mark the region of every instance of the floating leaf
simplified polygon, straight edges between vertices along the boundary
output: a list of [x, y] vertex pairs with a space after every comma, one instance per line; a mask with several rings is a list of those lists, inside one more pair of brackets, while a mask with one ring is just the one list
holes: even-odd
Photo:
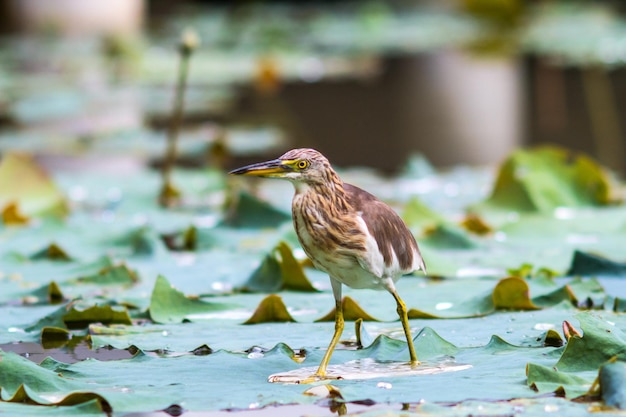
[[270, 253], [265, 256], [262, 262], [247, 281], [239, 290], [246, 292], [275, 292], [283, 290], [288, 290], [306, 292], [314, 292], [318, 291], [310, 282], [306, 276], [303, 267], [295, 258], [291, 249], [287, 243], [281, 241]]
[[72, 258], [59, 246], [55, 243], [51, 243], [51, 244], [44, 248], [36, 252], [29, 257], [32, 260], [39, 260], [44, 259], [56, 261], [63, 261], [67, 262], [72, 261]]
[[564, 372], [559, 371], [558, 369], [541, 365], [531, 363], [527, 365], [526, 373], [528, 386], [539, 392], [564, 392], [569, 397], [575, 397], [584, 394], [588, 389], [591, 384], [588, 380], [579, 376]]
[[310, 282], [306, 276], [303, 267], [294, 257], [291, 247], [287, 243], [280, 241], [275, 250], [277, 251], [280, 257], [280, 263], [279, 261], [283, 284], [282, 289], [287, 290], [307, 292], [316, 292], [317, 290]]
[[152, 227], [146, 226], [142, 226], [125, 234], [121, 237], [114, 240], [115, 245], [129, 246], [133, 255], [148, 256], [163, 256], [167, 254], [167, 250], [160, 236]]
[[[68, 406], [97, 401], [100, 412], [111, 413], [112, 408], [109, 402], [99, 394], [84, 391], [80, 392], [84, 385], [62, 376], [54, 371], [45, 369], [18, 355], [11, 352], [4, 352], [0, 350], [0, 384], [2, 401], [10, 402], [29, 403], [39, 405], [47, 405]], [[60, 394], [51, 399], [46, 393], [53, 393]]]
[[131, 270], [124, 264], [102, 268], [97, 274], [79, 277], [70, 282], [82, 283], [86, 285], [86, 283], [102, 285], [129, 285], [139, 281], [138, 275], [135, 271]]
[[401, 217], [410, 228], [422, 230], [435, 228], [438, 225], [446, 222], [445, 218], [428, 207], [422, 201], [417, 198], [413, 197], [405, 205]]
[[618, 263], [601, 256], [576, 250], [574, 253], [570, 267], [566, 275], [595, 276], [601, 275], [604, 276], [626, 276], [626, 263]]
[[80, 329], [87, 328], [92, 323], [115, 324], [132, 324], [131, 320], [126, 309], [116, 309], [109, 305], [103, 306], [94, 305], [85, 309], [81, 309], [73, 307], [62, 317], [64, 324], [70, 329]]
[[[354, 300], [350, 297], [347, 296], [342, 298], [342, 305], [344, 320], [347, 321], [355, 321], [359, 320], [368, 321], [380, 321], [369, 314]], [[336, 308], [333, 308], [329, 313], [322, 317], [316, 320], [316, 322], [334, 322], [335, 320]]]
[[264, 298], [256, 309], [252, 316], [242, 324], [255, 324], [275, 322], [295, 322], [295, 320], [289, 313], [281, 297], [275, 294], [271, 294]]
[[455, 225], [443, 223], [435, 226], [434, 228], [430, 228], [425, 231], [425, 235], [419, 243], [435, 248], [454, 249], [469, 249], [476, 248], [478, 245], [463, 229]]
[[274, 228], [291, 219], [290, 214], [285, 212], [254, 196], [246, 192], [240, 192], [237, 196], [237, 201], [234, 203], [236, 208], [230, 212], [227, 224], [233, 226], [240, 228]]
[[8, 205], [13, 204], [18, 207], [20, 216], [30, 217], [43, 215], [62, 216], [67, 215], [67, 205], [64, 197], [53, 182], [29, 156], [15, 153], [5, 153], [0, 162], [0, 208], [5, 209]]
[[483, 236], [493, 233], [493, 228], [488, 224], [479, 216], [474, 213], [468, 213], [461, 223], [461, 227], [468, 231], [478, 235]]
[[546, 346], [559, 347], [563, 346], [565, 342], [559, 333], [553, 329], [549, 329], [542, 337], [542, 346]]
[[614, 199], [609, 178], [602, 168], [588, 157], [555, 147], [542, 147], [530, 150], [517, 150], [501, 165], [491, 196], [484, 202], [475, 206], [476, 209], [490, 208], [510, 211], [531, 212], [550, 212], [559, 207], [586, 207], [610, 204]]
[[44, 327], [41, 332], [41, 342], [42, 346], [46, 349], [57, 348], [62, 346], [66, 344], [68, 340], [72, 338], [70, 331], [64, 328], [56, 327]]
[[587, 313], [581, 313], [576, 316], [580, 321], [583, 337], [575, 336], [570, 338], [561, 357], [555, 366], [560, 370], [569, 372], [591, 370], [596, 370], [604, 363], [616, 356], [619, 360], [626, 360], [626, 334], [614, 325], [592, 315]]
[[508, 277], [499, 281], [493, 291], [493, 303], [496, 308], [520, 310], [536, 310], [540, 308], [531, 301], [530, 296], [530, 289], [527, 282], [523, 279], [516, 277]]
[[620, 361], [613, 362], [610, 362], [602, 366], [599, 371], [599, 380], [602, 399], [607, 406], [617, 408], [622, 410], [626, 410], [626, 362]]
[[195, 315], [204, 315], [232, 308], [232, 305], [219, 303], [209, 303], [195, 299], [190, 299], [181, 292], [172, 287], [166, 278], [161, 275], [157, 277], [151, 297], [149, 310], [150, 318], [156, 323], [179, 323], [186, 320]]

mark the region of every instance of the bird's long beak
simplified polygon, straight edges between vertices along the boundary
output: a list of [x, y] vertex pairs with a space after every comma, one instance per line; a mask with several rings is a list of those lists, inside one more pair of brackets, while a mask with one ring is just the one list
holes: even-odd
[[238, 175], [244, 175], [266, 177], [282, 176], [284, 174], [294, 170], [288, 162], [280, 159], [276, 159], [268, 161], [252, 164], [230, 171], [229, 174]]

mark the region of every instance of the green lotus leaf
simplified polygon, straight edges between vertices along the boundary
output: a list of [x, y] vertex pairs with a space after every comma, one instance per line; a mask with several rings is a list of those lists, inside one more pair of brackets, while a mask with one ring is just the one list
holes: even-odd
[[192, 316], [204, 315], [221, 311], [227, 310], [233, 307], [231, 304], [221, 303], [210, 303], [188, 297], [173, 287], [164, 276], [158, 276], [155, 282], [150, 301], [149, 313], [152, 320], [156, 323], [178, 323], [195, 318]]

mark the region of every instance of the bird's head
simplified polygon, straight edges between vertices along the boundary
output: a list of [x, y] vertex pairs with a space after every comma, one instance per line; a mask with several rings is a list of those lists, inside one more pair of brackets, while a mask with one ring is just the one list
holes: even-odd
[[231, 171], [230, 174], [255, 176], [271, 178], [283, 178], [297, 183], [316, 184], [325, 184], [331, 181], [335, 174], [327, 159], [319, 152], [312, 149], [303, 148], [290, 150], [280, 157], [276, 159], [245, 166]]

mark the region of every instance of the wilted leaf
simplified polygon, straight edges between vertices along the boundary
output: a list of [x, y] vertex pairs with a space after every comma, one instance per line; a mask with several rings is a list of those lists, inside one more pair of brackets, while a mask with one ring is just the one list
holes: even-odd
[[62, 318], [63, 321], [69, 329], [78, 329], [87, 328], [89, 324], [93, 323], [114, 324], [132, 324], [131, 320], [126, 309], [116, 309], [109, 305], [101, 306], [95, 305], [84, 309], [79, 309], [73, 306]]
[[508, 277], [499, 281], [493, 291], [493, 303], [496, 308], [520, 310], [536, 310], [540, 308], [531, 301], [530, 294], [530, 289], [527, 282], [523, 279], [516, 277]]
[[317, 290], [310, 282], [306, 276], [303, 267], [294, 257], [291, 247], [287, 243], [280, 241], [275, 250], [279, 253], [280, 259], [279, 263], [283, 282], [282, 289], [287, 290], [307, 292], [316, 292]]
[[68, 340], [72, 338], [70, 331], [64, 328], [56, 327], [44, 327], [41, 332], [41, 342], [42, 346], [46, 349], [57, 348], [66, 344]]
[[55, 243], [51, 243], [51, 244], [44, 248], [36, 252], [29, 257], [32, 260], [36, 260], [45, 259], [57, 261], [65, 261], [67, 262], [72, 261], [72, 258], [59, 246]]
[[139, 280], [136, 272], [130, 269], [124, 264], [114, 266], [106, 267], [100, 270], [98, 273], [91, 275], [79, 277], [69, 282], [73, 282], [86, 284], [86, 283], [102, 285], [129, 285], [138, 282]]
[[[369, 314], [354, 300], [350, 297], [347, 296], [342, 299], [343, 316], [345, 321], [355, 321], [360, 319], [366, 321], [380, 321]], [[329, 313], [322, 317], [316, 320], [316, 322], [334, 322], [335, 320], [336, 308], [333, 308]], [[390, 303], [392, 300], [390, 297]]]
[[289, 313], [281, 297], [275, 294], [271, 294], [264, 298], [256, 309], [252, 316], [242, 324], [255, 324], [275, 322], [295, 322], [295, 320]]
[[475, 234], [482, 236], [488, 235], [493, 233], [493, 228], [488, 224], [479, 216], [473, 213], [468, 213], [461, 223], [460, 225], [466, 230]]
[[221, 311], [232, 308], [232, 304], [210, 303], [195, 299], [190, 299], [181, 292], [172, 287], [166, 278], [162, 276], [158, 276], [155, 283], [150, 302], [149, 312], [152, 320], [156, 323], [179, 323], [195, 315], [201, 315]]
[[542, 337], [542, 346], [560, 347], [564, 345], [564, 341], [561, 335], [556, 331], [550, 328]]
[[2, 210], [2, 223], [8, 226], [15, 225], [24, 225], [29, 224], [30, 218], [22, 214], [19, 209], [18, 205], [14, 202], [9, 202]]
[[316, 292], [317, 290], [310, 282], [306, 276], [302, 265], [294, 258], [292, 250], [287, 243], [281, 241], [270, 253], [265, 256], [262, 262], [247, 281], [239, 290], [246, 292], [275, 292], [283, 290], [287, 290], [309, 292]]
[[50, 178], [35, 163], [29, 156], [13, 153], [5, 153], [0, 162], [0, 208], [4, 209], [10, 204], [15, 204], [19, 209], [20, 216], [30, 217], [43, 215], [64, 216], [67, 212], [67, 205], [64, 197]]

